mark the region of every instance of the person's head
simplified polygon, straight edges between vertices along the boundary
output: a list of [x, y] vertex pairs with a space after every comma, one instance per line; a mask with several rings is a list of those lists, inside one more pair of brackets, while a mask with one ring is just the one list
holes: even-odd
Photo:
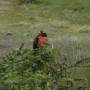
[[47, 35], [44, 31], [42, 34], [43, 37], [47, 37]]
[[43, 31], [41, 29], [40, 34], [44, 37], [46, 37], [48, 35]]

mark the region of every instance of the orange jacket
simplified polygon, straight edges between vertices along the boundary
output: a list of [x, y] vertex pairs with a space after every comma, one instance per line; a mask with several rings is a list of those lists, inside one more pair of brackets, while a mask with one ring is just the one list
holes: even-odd
[[39, 35], [38, 40], [38, 46], [39, 48], [43, 48], [44, 47], [43, 43], [44, 45], [44, 41], [48, 40], [48, 37], [47, 36], [43, 36]]

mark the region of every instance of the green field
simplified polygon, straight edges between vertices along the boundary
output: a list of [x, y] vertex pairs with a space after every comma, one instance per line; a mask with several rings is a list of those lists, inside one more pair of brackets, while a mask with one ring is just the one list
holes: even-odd
[[[0, 54], [2, 54], [10, 51], [13, 49], [17, 48], [22, 44], [20, 43], [25, 43], [25, 47], [30, 48], [32, 47], [32, 41], [33, 39], [40, 30], [43, 30], [47, 32], [50, 42], [51, 43], [53, 43], [54, 47], [59, 49], [60, 51], [60, 60], [61, 60], [69, 64], [74, 64], [78, 61], [83, 60], [83, 62], [79, 65], [83, 65], [83, 63], [85, 63], [85, 67], [76, 68], [75, 66], [74, 70], [72, 67], [72, 76], [74, 75], [78, 77], [84, 77], [88, 79], [90, 85], [90, 82], [90, 39], [90, 0], [37, 0], [37, 2], [30, 4], [21, 4], [17, 2], [14, 1], [16, 0], [0, 0]], [[8, 35], [6, 34], [11, 33], [11, 35]]]

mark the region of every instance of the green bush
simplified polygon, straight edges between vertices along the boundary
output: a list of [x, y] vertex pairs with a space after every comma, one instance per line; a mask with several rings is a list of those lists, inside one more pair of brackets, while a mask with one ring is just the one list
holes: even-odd
[[[1, 85], [3, 85], [9, 90], [23, 90], [21, 89], [28, 90], [42, 90], [43, 87], [43, 90], [48, 89], [47, 84], [49, 81], [48, 77], [50, 77], [44, 72], [44, 68], [51, 62], [54, 62], [54, 57], [52, 51], [53, 50], [48, 49], [44, 49], [44, 48], [42, 49], [33, 50], [27, 49], [15, 50], [1, 58], [0, 63], [0, 75], [1, 79], [0, 81]], [[47, 65], [46, 64], [47, 62]]]
[[[15, 50], [4, 56], [0, 58], [0, 89], [3, 90], [49, 90], [53, 89], [60, 90], [67, 90], [65, 89], [69, 88], [69, 90], [72, 90], [72, 86], [73, 88], [74, 86], [75, 81], [77, 83], [75, 80], [69, 77], [66, 76], [68, 76], [67, 69], [67, 65], [66, 65], [63, 63], [58, 62], [58, 60], [59, 54], [58, 49], [53, 49], [45, 48], [33, 50], [29, 49], [25, 49], [21, 48], [19, 50]], [[80, 88], [78, 89], [85, 88], [81, 86], [79, 87], [78, 85], [77, 89]]]

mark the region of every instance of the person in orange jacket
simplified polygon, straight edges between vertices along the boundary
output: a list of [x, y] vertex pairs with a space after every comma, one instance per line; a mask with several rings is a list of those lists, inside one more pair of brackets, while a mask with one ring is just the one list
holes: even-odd
[[41, 48], [45, 47], [45, 44], [44, 46], [45, 42], [49, 39], [48, 38], [46, 33], [42, 33], [42, 34], [38, 36], [38, 47]]
[[41, 31], [40, 32], [36, 37], [33, 42], [33, 49], [42, 48], [44, 47], [44, 42], [48, 40], [47, 34], [45, 32]]

